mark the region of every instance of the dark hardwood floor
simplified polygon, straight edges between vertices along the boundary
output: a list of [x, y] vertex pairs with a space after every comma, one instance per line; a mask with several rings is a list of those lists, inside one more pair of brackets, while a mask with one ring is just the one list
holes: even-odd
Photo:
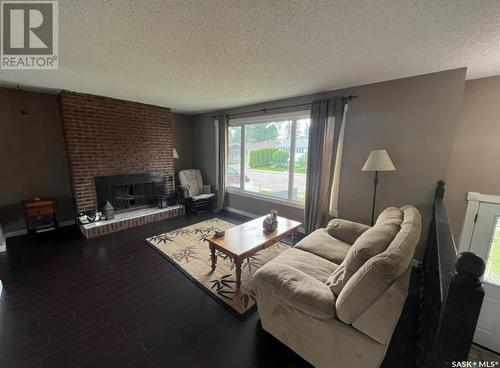
[[[0, 254], [0, 278], [3, 288], [0, 298], [0, 367], [7, 367], [157, 367], [308, 367], [303, 360], [261, 329], [257, 312], [242, 322], [218, 304], [159, 254], [145, 243], [143, 238], [205, 220], [214, 215], [208, 214], [197, 217], [183, 217], [150, 224], [91, 240], [84, 240], [75, 227], [69, 227], [34, 238], [26, 236], [8, 239], [7, 252]], [[411, 293], [384, 363], [384, 367], [409, 367], [414, 354], [416, 303], [416, 278], [413, 276]], [[246, 221], [244, 217], [222, 212], [218, 216], [234, 223]]]

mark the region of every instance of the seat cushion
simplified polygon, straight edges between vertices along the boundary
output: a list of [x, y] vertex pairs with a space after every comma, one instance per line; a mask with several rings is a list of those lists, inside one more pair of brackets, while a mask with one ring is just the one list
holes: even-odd
[[277, 263], [285, 264], [298, 270], [324, 283], [328, 278], [338, 267], [338, 265], [323, 258], [302, 250], [291, 248], [282, 253], [278, 256], [274, 258], [272, 262]]
[[325, 229], [318, 229], [310, 234], [295, 245], [294, 249], [299, 249], [308, 252], [325, 259], [338, 265], [343, 261], [351, 245], [333, 237], [328, 234]]
[[215, 194], [213, 193], [209, 193], [211, 194], [202, 194], [194, 196], [192, 196], [192, 199], [195, 201], [206, 199], [212, 198]]
[[311, 316], [321, 319], [335, 319], [335, 296], [326, 285], [315, 278], [288, 264], [279, 262], [275, 259], [271, 261], [255, 272], [254, 277], [254, 282], [258, 294], [263, 290], [273, 296], [273, 299]]
[[335, 295], [339, 295], [342, 289], [349, 279], [372, 257], [385, 251], [389, 245], [393, 240], [400, 229], [400, 226], [393, 223], [387, 224], [379, 224], [365, 231], [354, 243], [350, 248], [344, 260], [333, 274], [327, 279], [327, 284]]

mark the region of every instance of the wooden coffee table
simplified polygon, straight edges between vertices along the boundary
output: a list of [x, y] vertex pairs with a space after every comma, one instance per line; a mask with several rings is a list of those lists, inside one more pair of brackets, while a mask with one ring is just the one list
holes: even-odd
[[241, 268], [244, 259], [273, 244], [288, 236], [292, 236], [293, 241], [295, 241], [300, 224], [301, 223], [278, 216], [278, 228], [270, 233], [263, 230], [263, 221], [265, 216], [253, 220], [239, 225], [225, 231], [225, 235], [222, 237], [209, 236], [205, 239], [208, 241], [211, 252], [212, 271], [216, 269], [217, 258], [215, 251], [217, 250], [229, 256], [234, 260], [236, 272], [236, 285], [238, 290], [241, 284]]

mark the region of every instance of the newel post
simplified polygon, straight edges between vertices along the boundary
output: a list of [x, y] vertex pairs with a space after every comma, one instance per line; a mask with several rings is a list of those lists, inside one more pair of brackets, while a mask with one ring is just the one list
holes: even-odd
[[438, 326], [435, 348], [432, 361], [435, 367], [450, 367], [452, 361], [457, 361], [466, 360], [468, 356], [479, 315], [483, 300], [484, 292], [480, 278], [484, 274], [485, 268], [484, 260], [473, 253], [469, 252], [463, 252], [458, 255], [455, 262], [455, 272], [450, 275], [451, 278], [448, 290], [444, 299]]
[[437, 185], [435, 191], [435, 198], [439, 198], [442, 199], [444, 198], [445, 188], [445, 183], [443, 180], [439, 180], [437, 183]]

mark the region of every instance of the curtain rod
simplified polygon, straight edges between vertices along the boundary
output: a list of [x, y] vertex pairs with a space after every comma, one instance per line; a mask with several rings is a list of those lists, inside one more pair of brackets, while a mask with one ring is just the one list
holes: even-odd
[[[289, 105], [285, 106], [269, 108], [266, 108], [255, 110], [244, 112], [230, 114], [226, 114], [227, 117], [233, 116], [250, 114], [259, 112], [264, 113], [266, 113], [270, 111], [289, 108], [305, 106], [310, 106], [313, 104], [311, 103], [303, 103], [301, 104]], [[348, 100], [348, 102], [360, 96], [350, 95], [348, 96], [343, 96], [342, 99], [344, 100]], [[219, 117], [214, 115], [210, 117], [213, 119], [217, 119]]]

